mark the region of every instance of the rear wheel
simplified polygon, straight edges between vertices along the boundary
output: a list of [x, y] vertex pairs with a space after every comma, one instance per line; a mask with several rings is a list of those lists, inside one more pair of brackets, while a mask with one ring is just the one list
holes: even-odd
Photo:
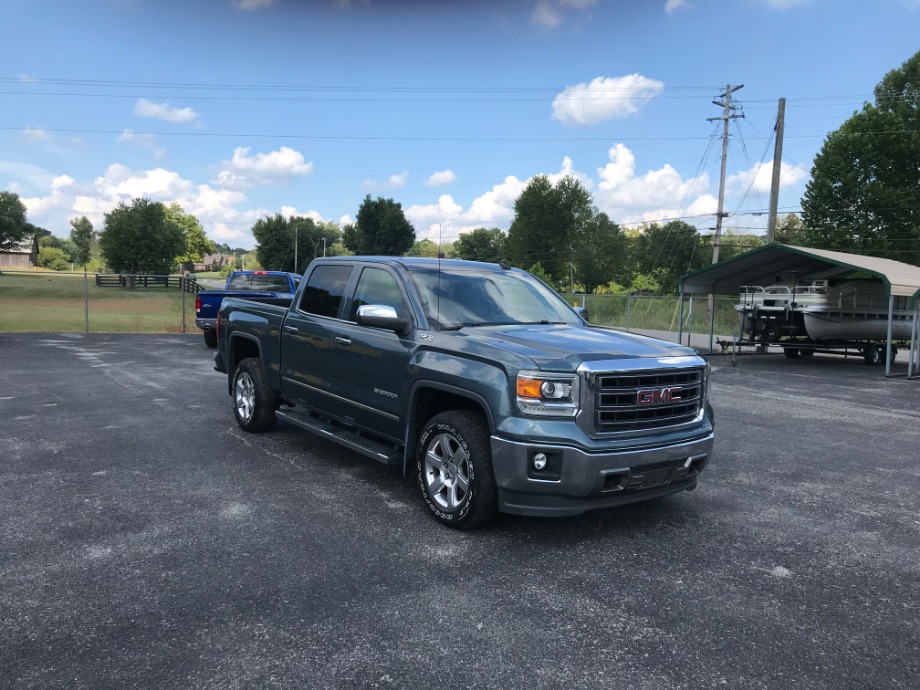
[[215, 348], [217, 345], [217, 335], [215, 331], [210, 330], [206, 330], [204, 333], [204, 340], [207, 347], [211, 348]]
[[441, 413], [432, 418], [421, 433], [417, 450], [418, 483], [425, 502], [434, 517], [443, 524], [459, 529], [470, 529], [483, 526], [494, 520], [498, 511], [498, 502], [491, 457], [491, 452], [485, 420], [480, 415], [469, 411], [459, 410]]
[[798, 359], [802, 355], [802, 351], [798, 348], [786, 347], [782, 349], [786, 358], [791, 359]]
[[867, 365], [876, 366], [884, 362], [884, 352], [881, 346], [877, 344], [872, 344], [865, 347], [863, 351], [864, 360]]
[[276, 397], [266, 383], [260, 360], [252, 357], [241, 361], [236, 370], [233, 382], [234, 413], [239, 426], [248, 432], [261, 432], [273, 428], [276, 422], [275, 412], [278, 406]]

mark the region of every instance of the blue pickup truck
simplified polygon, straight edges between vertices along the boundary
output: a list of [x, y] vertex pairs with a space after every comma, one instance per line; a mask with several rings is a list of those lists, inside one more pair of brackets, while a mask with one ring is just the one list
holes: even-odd
[[226, 299], [221, 307], [215, 369], [225, 373], [237, 423], [248, 432], [266, 431], [279, 419], [415, 475], [422, 499], [434, 518], [451, 527], [466, 529], [486, 524], [499, 512], [544, 516], [571, 515], [694, 489], [713, 451], [714, 415], [708, 400], [708, 363], [691, 348], [588, 324], [558, 294], [531, 275], [508, 265], [435, 259], [356, 256], [314, 259], [293, 300]]
[[217, 316], [224, 297], [273, 298], [292, 298], [301, 279], [301, 275], [293, 273], [274, 271], [235, 271], [229, 275], [224, 291], [203, 291], [197, 294], [195, 305], [196, 317], [195, 323], [197, 327], [203, 330], [205, 343], [209, 347], [216, 347], [217, 342], [216, 325]]

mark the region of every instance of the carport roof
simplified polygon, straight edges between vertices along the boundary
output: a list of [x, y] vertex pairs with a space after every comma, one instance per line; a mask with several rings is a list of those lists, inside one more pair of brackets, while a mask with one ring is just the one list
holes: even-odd
[[920, 267], [888, 259], [817, 249], [772, 243], [702, 269], [683, 275], [680, 280], [681, 291], [687, 293], [738, 294], [742, 285], [760, 284], [765, 285], [776, 283], [776, 275], [795, 274], [798, 280], [804, 282], [816, 279], [842, 276], [853, 271], [862, 271], [876, 276], [882, 279], [891, 295], [917, 298], [920, 294]]

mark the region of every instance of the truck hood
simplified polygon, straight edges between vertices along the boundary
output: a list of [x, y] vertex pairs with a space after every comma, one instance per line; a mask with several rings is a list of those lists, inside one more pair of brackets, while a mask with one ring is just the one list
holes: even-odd
[[540, 368], [555, 371], [570, 369], [575, 371], [581, 362], [616, 359], [657, 358], [696, 355], [694, 350], [679, 345], [643, 336], [595, 326], [547, 325], [522, 325], [518, 326], [497, 326], [469, 327], [459, 331], [458, 335], [480, 344], [499, 348], [530, 359]]

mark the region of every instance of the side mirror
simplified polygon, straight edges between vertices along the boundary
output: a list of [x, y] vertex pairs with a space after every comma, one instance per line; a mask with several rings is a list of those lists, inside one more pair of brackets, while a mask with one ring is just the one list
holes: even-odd
[[384, 305], [363, 305], [358, 308], [356, 316], [356, 320], [358, 324], [390, 330], [402, 335], [408, 332], [410, 323], [408, 318], [403, 317], [399, 317], [396, 311], [393, 307]]

